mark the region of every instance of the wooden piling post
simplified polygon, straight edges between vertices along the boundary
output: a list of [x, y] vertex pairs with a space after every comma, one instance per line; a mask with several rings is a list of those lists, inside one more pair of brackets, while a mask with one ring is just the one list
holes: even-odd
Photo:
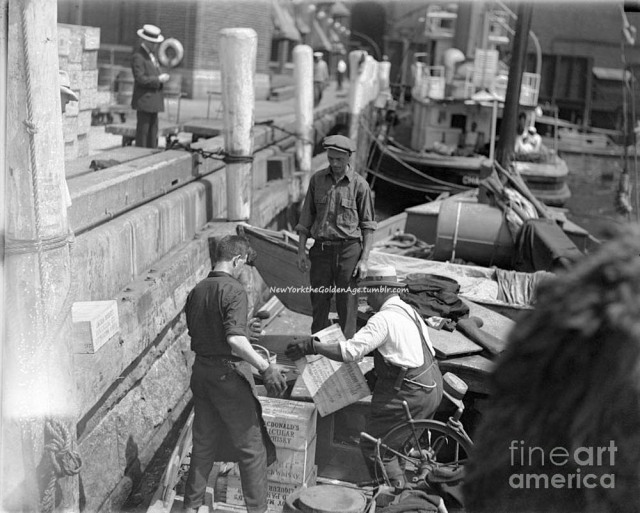
[[252, 188], [252, 164], [253, 140], [252, 136], [254, 121], [255, 102], [254, 79], [256, 65], [257, 43], [257, 33], [251, 28], [230, 28], [221, 30], [220, 49], [219, 53], [221, 71], [225, 150], [226, 156], [227, 208], [227, 218], [231, 221], [249, 220], [251, 210]]
[[364, 58], [365, 52], [360, 50], [356, 50], [349, 53], [350, 69], [349, 108], [350, 125], [349, 128], [349, 136], [355, 143], [357, 140], [359, 116], [362, 109], [366, 103], [367, 97], [366, 83], [363, 79], [366, 67], [366, 58]]
[[[6, 105], [5, 164], [6, 173], [5, 232], [5, 301], [7, 322], [2, 362], [2, 478], [0, 482], [1, 510], [54, 511], [56, 501], [60, 510], [78, 511], [78, 477], [56, 477], [44, 446], [56, 441], [74, 451], [77, 411], [71, 347], [71, 306], [73, 299], [71, 272], [71, 245], [64, 196], [64, 148], [58, 72], [57, 1], [53, 0], [8, 0], [7, 74], [6, 96], [12, 100]], [[53, 425], [55, 432], [47, 430]]]
[[296, 159], [301, 178], [300, 188], [302, 195], [306, 193], [312, 171], [311, 167], [313, 147], [312, 141], [313, 125], [313, 49], [307, 45], [298, 45], [293, 49], [295, 97], [296, 131], [298, 138], [296, 142]]

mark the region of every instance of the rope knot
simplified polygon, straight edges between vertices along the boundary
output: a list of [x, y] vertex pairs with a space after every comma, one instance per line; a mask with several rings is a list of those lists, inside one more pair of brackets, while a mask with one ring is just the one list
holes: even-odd
[[29, 120], [24, 120], [23, 123], [26, 127], [26, 131], [31, 135], [38, 133], [38, 129], [35, 123]]

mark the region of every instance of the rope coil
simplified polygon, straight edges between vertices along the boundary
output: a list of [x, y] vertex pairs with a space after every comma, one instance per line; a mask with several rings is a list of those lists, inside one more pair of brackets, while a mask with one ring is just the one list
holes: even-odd
[[77, 475], [82, 467], [82, 460], [78, 452], [73, 449], [72, 439], [67, 428], [61, 421], [54, 419], [48, 419], [45, 424], [45, 440], [49, 440], [44, 449], [47, 455], [51, 470], [47, 487], [44, 492], [41, 502], [41, 509], [42, 513], [50, 513], [54, 511], [55, 507], [56, 485], [57, 481], [62, 478]]

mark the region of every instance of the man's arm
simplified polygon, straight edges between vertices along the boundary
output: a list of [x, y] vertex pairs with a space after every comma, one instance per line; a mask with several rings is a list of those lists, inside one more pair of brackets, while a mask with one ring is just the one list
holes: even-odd
[[314, 182], [312, 177], [307, 190], [303, 204], [299, 221], [295, 228], [299, 235], [298, 251], [297, 264], [300, 271], [307, 272], [310, 266], [310, 262], [306, 252], [306, 244], [310, 231], [310, 229], [315, 219], [315, 205], [313, 199]]
[[365, 277], [367, 273], [368, 267], [368, 260], [373, 241], [373, 230], [362, 230], [363, 238], [363, 247], [361, 255], [358, 261], [354, 270], [353, 276], [361, 279]]
[[249, 363], [261, 372], [264, 372], [270, 366], [269, 362], [262, 357], [254, 350], [246, 336], [236, 335], [227, 336], [227, 340], [234, 354]]
[[365, 182], [360, 185], [361, 188], [356, 196], [356, 203], [358, 211], [359, 223], [363, 238], [363, 248], [361, 256], [354, 270], [354, 277], [363, 278], [366, 276], [367, 268], [367, 263], [372, 245], [373, 241], [373, 234], [377, 226], [375, 219], [375, 214], [373, 198], [369, 185]]
[[306, 244], [308, 237], [306, 233], [299, 231], [299, 237], [298, 250], [297, 263], [299, 270], [303, 272], [307, 272], [310, 267], [310, 261], [307, 255], [306, 250]]

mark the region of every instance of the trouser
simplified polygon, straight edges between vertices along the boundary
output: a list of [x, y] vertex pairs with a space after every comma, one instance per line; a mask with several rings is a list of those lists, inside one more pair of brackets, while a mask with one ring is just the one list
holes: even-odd
[[344, 73], [342, 72], [337, 72], [336, 76], [337, 80], [337, 90], [342, 90], [343, 81], [344, 77]]
[[136, 141], [135, 142], [137, 147], [158, 148], [158, 112], [151, 112], [137, 111]]
[[313, 317], [311, 330], [314, 334], [330, 325], [329, 316], [333, 290], [316, 290], [319, 289], [330, 289], [334, 287], [342, 290], [334, 295], [340, 326], [347, 340], [354, 336], [356, 329], [358, 300], [356, 279], [352, 276], [362, 253], [362, 245], [359, 239], [353, 239], [330, 244], [316, 241], [308, 253], [311, 263], [310, 276], [312, 312]]
[[267, 508], [267, 465], [275, 459], [275, 452], [272, 445], [269, 457], [265, 440], [270, 444], [262, 419], [260, 405], [253, 393], [251, 385], [233, 366], [196, 357], [191, 380], [191, 387], [194, 399], [193, 446], [185, 493], [185, 507], [198, 508], [203, 504], [207, 483], [214, 461], [238, 461], [245, 504], [249, 513], [264, 513]]
[[320, 102], [322, 98], [324, 87], [324, 82], [321, 82], [317, 81], [319, 82], [314, 82], [314, 106], [317, 106]]
[[[366, 421], [365, 432], [376, 438], [382, 438], [393, 428], [402, 424], [406, 421], [406, 417], [403, 405], [403, 400], [407, 402], [413, 419], [425, 419], [433, 417], [441, 401], [443, 393], [442, 376], [437, 364], [429, 353], [425, 373], [420, 376], [420, 382], [429, 385], [436, 385], [430, 389], [422, 388], [416, 385], [404, 383], [399, 390], [395, 390], [396, 381], [395, 376], [379, 377], [374, 388], [371, 405], [371, 410]], [[360, 439], [360, 447], [367, 467], [372, 478], [380, 477], [379, 463], [376, 456], [376, 445], [364, 439]], [[398, 458], [389, 453], [384, 456], [383, 462], [384, 468], [390, 480], [400, 481], [404, 479], [404, 473]], [[395, 436], [386, 439], [385, 444], [397, 451], [401, 452], [402, 447], [411, 435], [411, 429], [399, 429]]]

